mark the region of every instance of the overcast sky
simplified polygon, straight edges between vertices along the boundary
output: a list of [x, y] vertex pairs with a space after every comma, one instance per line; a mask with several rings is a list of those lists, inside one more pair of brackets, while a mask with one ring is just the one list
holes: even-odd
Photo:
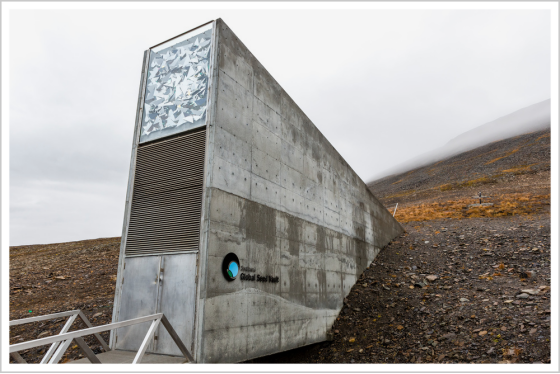
[[11, 10], [10, 15], [9, 38], [10, 88], [10, 245], [51, 243], [121, 235], [137, 96], [143, 51], [149, 47], [212, 19], [222, 18], [268, 70], [354, 169], [365, 181], [384, 170], [441, 145], [463, 132], [521, 108], [551, 97], [550, 11], [545, 10], [108, 10]]

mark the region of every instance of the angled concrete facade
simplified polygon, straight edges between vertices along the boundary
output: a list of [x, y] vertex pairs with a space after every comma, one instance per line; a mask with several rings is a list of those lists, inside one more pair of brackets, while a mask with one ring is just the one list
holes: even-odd
[[[295, 103], [221, 19], [216, 24], [213, 105], [208, 128], [207, 164], [202, 241], [201, 274], [199, 294], [198, 347], [197, 355], [199, 362], [236, 362], [323, 341], [343, 305], [343, 300], [361, 273], [389, 241], [402, 232], [402, 228], [371, 193], [365, 184]], [[221, 265], [225, 255], [232, 252], [239, 257], [241, 269], [248, 268], [258, 274], [280, 278], [277, 283], [239, 280], [228, 282], [221, 273]]]
[[[139, 93], [113, 315], [113, 322], [164, 312], [197, 363], [238, 362], [323, 341], [343, 306], [343, 300], [360, 275], [385, 245], [404, 231], [324, 136], [222, 20], [218, 19], [155, 46], [145, 52]], [[111, 349], [137, 351], [149, 326], [137, 325], [112, 331], [110, 342]], [[161, 328], [154, 332], [147, 353], [181, 355], [165, 330]], [[235, 271], [230, 274], [224, 268], [235, 257]]]

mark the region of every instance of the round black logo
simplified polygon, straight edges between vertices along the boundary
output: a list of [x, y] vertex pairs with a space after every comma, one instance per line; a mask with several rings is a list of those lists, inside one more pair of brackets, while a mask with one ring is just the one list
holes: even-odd
[[222, 270], [225, 278], [229, 281], [235, 280], [239, 272], [240, 264], [238, 257], [233, 253], [228, 253], [224, 258], [222, 265]]

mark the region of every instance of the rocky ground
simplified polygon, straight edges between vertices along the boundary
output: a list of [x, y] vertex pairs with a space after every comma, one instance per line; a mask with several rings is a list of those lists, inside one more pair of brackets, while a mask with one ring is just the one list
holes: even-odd
[[405, 224], [406, 233], [395, 240], [380, 253], [374, 262], [362, 275], [344, 302], [344, 307], [333, 327], [333, 341], [302, 348], [251, 361], [259, 363], [424, 363], [550, 363], [550, 216], [544, 215], [511, 217], [458, 220], [451, 219]]

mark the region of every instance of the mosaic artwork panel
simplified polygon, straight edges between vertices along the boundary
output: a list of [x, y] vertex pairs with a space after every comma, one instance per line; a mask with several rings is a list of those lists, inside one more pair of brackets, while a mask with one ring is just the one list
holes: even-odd
[[170, 46], [160, 50], [151, 49], [144, 105], [144, 112], [140, 137], [141, 143], [205, 125], [208, 100], [207, 101], [209, 79], [212, 29], [202, 32], [193, 31], [194, 35], [187, 35], [188, 39], [177, 37], [178, 41]]

